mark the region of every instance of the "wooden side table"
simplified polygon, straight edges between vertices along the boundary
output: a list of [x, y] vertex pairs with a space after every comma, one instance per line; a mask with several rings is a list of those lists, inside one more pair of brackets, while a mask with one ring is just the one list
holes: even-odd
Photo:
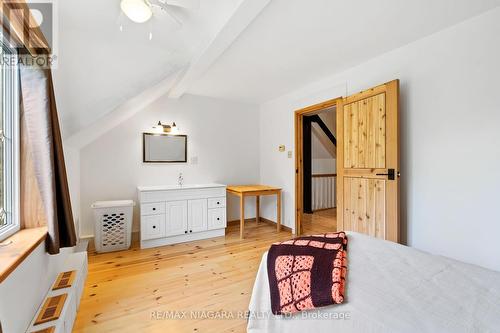
[[240, 199], [240, 239], [244, 239], [244, 205], [245, 197], [254, 196], [256, 197], [256, 220], [258, 224], [260, 217], [260, 196], [271, 195], [277, 195], [277, 231], [280, 232], [281, 228], [281, 188], [263, 185], [237, 185], [235, 186], [227, 186], [227, 193], [237, 195]]

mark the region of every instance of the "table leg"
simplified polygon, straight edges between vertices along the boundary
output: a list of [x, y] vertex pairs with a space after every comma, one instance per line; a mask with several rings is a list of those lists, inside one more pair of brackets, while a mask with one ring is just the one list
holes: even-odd
[[243, 239], [244, 237], [244, 221], [245, 217], [244, 208], [244, 197], [242, 194], [240, 197], [240, 239]]
[[256, 222], [258, 225], [260, 218], [260, 196], [257, 195], [256, 198]]
[[277, 194], [277, 231], [280, 232], [281, 230], [281, 192], [280, 190]]

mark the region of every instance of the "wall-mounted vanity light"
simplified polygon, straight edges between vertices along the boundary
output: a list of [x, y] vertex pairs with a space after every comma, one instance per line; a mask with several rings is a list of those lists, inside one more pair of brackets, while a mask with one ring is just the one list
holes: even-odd
[[162, 124], [160, 120], [157, 125], [153, 126], [153, 131], [150, 130], [143, 133], [143, 163], [187, 163], [187, 135], [179, 133], [178, 128], [174, 121], [171, 125], [167, 124]]
[[158, 124], [155, 126], [153, 128], [156, 133], [164, 133], [177, 134], [178, 132], [178, 128], [175, 122], [172, 123], [172, 125], [166, 124], [162, 124], [161, 121], [158, 121]]

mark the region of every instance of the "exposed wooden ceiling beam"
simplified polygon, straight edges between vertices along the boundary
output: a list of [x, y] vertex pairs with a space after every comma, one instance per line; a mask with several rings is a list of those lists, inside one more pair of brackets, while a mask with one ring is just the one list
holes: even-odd
[[195, 80], [202, 76], [223, 53], [238, 37], [245, 29], [260, 13], [265, 7], [269, 4], [270, 0], [242, 0], [242, 2], [228, 21], [218, 34], [214, 37], [195, 60], [190, 65], [186, 72], [169, 92], [169, 97], [178, 98], [184, 94]]
[[238, 7], [221, 30], [208, 44], [194, 61], [189, 65], [179, 70], [157, 85], [147, 89], [128, 101], [124, 103], [89, 126], [76, 133], [65, 140], [66, 144], [77, 149], [84, 147], [108, 131], [129, 118], [165, 94], [172, 98], [179, 98], [184, 94], [193, 82], [207, 71], [210, 67], [269, 3], [271, 0], [242, 0]]
[[159, 83], [143, 91], [134, 97], [119, 106], [89, 126], [88, 126], [71, 136], [65, 139], [65, 143], [71, 147], [79, 149], [82, 148], [95, 140], [110, 130], [128, 119], [167, 93], [175, 83], [177, 79], [185, 71], [182, 69], [175, 72]]

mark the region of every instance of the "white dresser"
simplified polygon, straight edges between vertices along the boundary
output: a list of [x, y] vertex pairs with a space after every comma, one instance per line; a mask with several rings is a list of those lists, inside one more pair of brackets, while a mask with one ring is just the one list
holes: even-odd
[[221, 236], [225, 236], [226, 220], [226, 185], [216, 184], [206, 184], [202, 185], [162, 186], [138, 187], [140, 206], [140, 232], [141, 248], [148, 248]]

